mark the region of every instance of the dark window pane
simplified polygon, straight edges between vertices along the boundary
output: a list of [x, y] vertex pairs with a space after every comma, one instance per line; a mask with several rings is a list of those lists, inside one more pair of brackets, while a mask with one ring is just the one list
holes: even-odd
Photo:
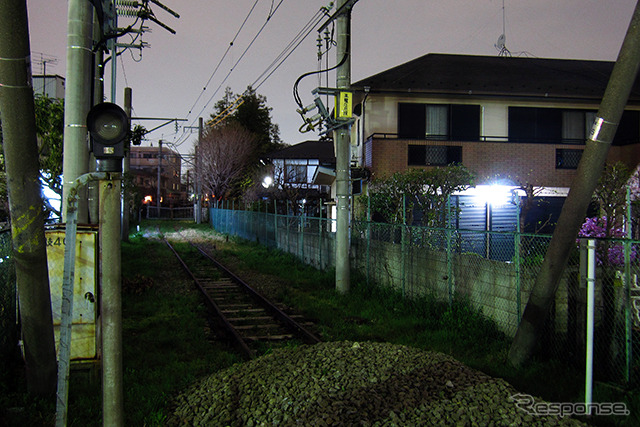
[[453, 163], [458, 164], [462, 163], [462, 147], [460, 146], [449, 146], [448, 149], [447, 164], [451, 164]]
[[426, 146], [426, 164], [432, 166], [439, 166], [448, 164], [448, 146]]
[[451, 105], [451, 126], [450, 139], [454, 141], [478, 141], [480, 138], [480, 105]]
[[562, 117], [561, 110], [550, 108], [539, 108], [535, 110], [537, 114], [536, 121], [536, 142], [557, 142], [561, 141], [562, 131]]
[[509, 132], [509, 141], [514, 142], [560, 142], [562, 135], [562, 117], [561, 110], [549, 108], [517, 107], [509, 107], [509, 122], [508, 126]]
[[640, 112], [636, 111], [624, 111], [615, 136], [613, 141], [613, 145], [625, 145], [637, 143], [640, 141]]
[[535, 138], [536, 116], [535, 108], [517, 107], [509, 107], [508, 127], [509, 137], [509, 141], [514, 142], [530, 142]]
[[577, 169], [580, 160], [583, 152], [583, 150], [577, 149], [556, 149], [556, 169]]
[[408, 165], [417, 165], [422, 166], [426, 165], [426, 146], [422, 145], [408, 145]]
[[426, 119], [426, 115], [425, 104], [409, 103], [398, 103], [398, 134], [399, 138], [414, 139], [425, 139]]

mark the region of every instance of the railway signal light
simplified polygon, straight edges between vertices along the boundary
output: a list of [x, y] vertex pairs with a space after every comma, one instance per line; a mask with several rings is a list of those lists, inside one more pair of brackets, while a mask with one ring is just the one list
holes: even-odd
[[91, 149], [96, 159], [100, 160], [107, 159], [122, 159], [124, 155], [125, 141], [130, 131], [130, 122], [128, 116], [122, 108], [115, 104], [107, 102], [103, 102], [92, 107], [87, 116], [87, 125], [91, 138]]

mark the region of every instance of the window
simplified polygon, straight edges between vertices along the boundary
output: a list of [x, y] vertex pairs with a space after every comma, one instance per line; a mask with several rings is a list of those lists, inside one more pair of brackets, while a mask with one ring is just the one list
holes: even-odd
[[640, 111], [624, 111], [615, 136], [613, 141], [613, 145], [626, 145], [640, 142]]
[[462, 146], [437, 146], [415, 145], [408, 145], [408, 165], [413, 166], [443, 166], [455, 163], [462, 163]]
[[560, 142], [562, 138], [562, 110], [551, 108], [517, 107], [509, 107], [508, 129], [510, 142]]
[[[509, 142], [527, 142], [584, 144], [589, 136], [596, 115], [596, 111], [547, 108], [521, 107], [509, 107]], [[622, 117], [613, 141], [613, 145], [626, 145], [640, 142], [640, 111], [625, 111]]]
[[307, 166], [303, 165], [287, 164], [285, 167], [285, 183], [307, 183]]
[[583, 150], [577, 149], [556, 149], [556, 169], [577, 169], [580, 160], [583, 152]]
[[480, 137], [480, 105], [460, 105], [405, 103], [398, 103], [398, 137], [405, 139], [420, 139], [466, 141], [478, 141]]
[[448, 117], [449, 109], [448, 105], [426, 105], [426, 138], [433, 140], [447, 140], [449, 135], [448, 131], [449, 123]]

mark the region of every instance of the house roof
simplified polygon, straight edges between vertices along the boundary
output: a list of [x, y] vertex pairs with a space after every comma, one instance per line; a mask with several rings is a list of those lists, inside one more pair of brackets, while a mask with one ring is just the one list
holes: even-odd
[[[489, 56], [441, 54], [428, 54], [352, 84], [353, 89], [363, 89], [368, 86], [371, 92], [410, 92], [444, 94], [499, 96], [593, 99], [600, 99], [604, 93], [614, 63], [602, 61]], [[630, 97], [630, 101], [640, 102], [640, 86], [637, 79]]]
[[308, 140], [273, 152], [268, 155], [268, 159], [317, 159], [322, 163], [330, 163], [335, 162], [334, 145], [331, 140], [325, 140], [321, 141], [313, 140]]

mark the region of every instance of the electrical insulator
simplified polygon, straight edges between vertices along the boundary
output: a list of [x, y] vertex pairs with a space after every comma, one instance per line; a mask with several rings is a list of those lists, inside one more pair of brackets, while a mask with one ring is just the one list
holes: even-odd
[[118, 8], [116, 13], [120, 16], [131, 17], [138, 17], [139, 15], [139, 10], [135, 9], [126, 9]]
[[141, 4], [134, 0], [116, 0], [116, 4], [117, 6], [130, 7], [130, 8], [137, 7], [141, 6]]

